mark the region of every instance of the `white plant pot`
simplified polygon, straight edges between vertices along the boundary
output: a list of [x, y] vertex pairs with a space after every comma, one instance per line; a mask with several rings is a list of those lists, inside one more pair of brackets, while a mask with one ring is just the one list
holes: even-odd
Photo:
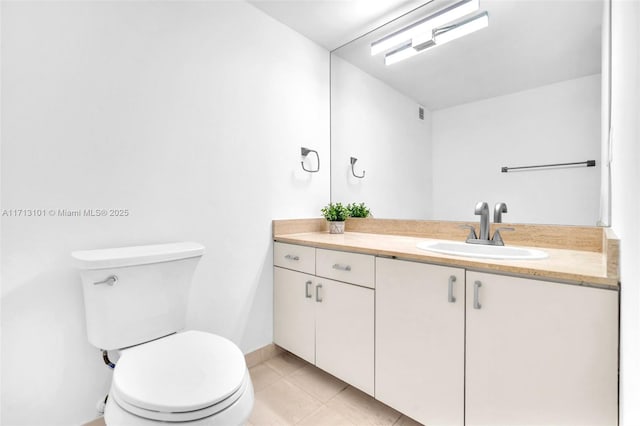
[[343, 234], [344, 232], [345, 226], [345, 222], [343, 221], [329, 221], [329, 230], [330, 234]]

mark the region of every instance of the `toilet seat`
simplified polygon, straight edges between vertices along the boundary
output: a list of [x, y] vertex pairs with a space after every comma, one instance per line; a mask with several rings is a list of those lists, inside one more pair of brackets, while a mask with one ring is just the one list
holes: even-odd
[[110, 395], [119, 406], [132, 414], [149, 419], [163, 421], [191, 421], [214, 415], [232, 405], [243, 395], [250, 383], [250, 379], [243, 355], [236, 345], [221, 336], [195, 331], [188, 331], [169, 336], [141, 345], [124, 350], [115, 368]]
[[129, 413], [145, 419], [166, 422], [189, 422], [206, 418], [220, 413], [240, 400], [251, 385], [247, 375], [247, 379], [243, 381], [241, 388], [234, 395], [219, 403], [200, 410], [183, 412], [168, 412], [148, 410], [131, 404], [121, 398], [117, 393], [112, 391], [112, 396], [119, 407]]

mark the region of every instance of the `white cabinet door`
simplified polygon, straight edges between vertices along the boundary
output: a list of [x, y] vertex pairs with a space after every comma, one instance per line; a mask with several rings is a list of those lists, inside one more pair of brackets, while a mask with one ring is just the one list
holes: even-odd
[[465, 302], [465, 277], [463, 269], [454, 268], [381, 258], [376, 258], [376, 385], [375, 394], [376, 398], [420, 422], [429, 425], [464, 425], [464, 324]]
[[316, 365], [322, 369], [367, 393], [373, 396], [374, 388], [374, 290], [349, 284], [342, 283], [326, 279], [317, 278], [316, 287], [317, 291], [316, 316]]
[[466, 357], [466, 425], [514, 426], [521, 425], [617, 425], [617, 414], [618, 294], [614, 291], [473, 272], [467, 272]]
[[310, 275], [274, 266], [274, 343], [291, 352], [311, 363], [315, 363], [315, 300], [313, 296], [315, 277]]

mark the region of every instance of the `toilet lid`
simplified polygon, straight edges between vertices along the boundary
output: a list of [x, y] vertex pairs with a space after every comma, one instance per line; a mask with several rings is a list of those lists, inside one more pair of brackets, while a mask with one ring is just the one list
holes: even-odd
[[198, 331], [186, 331], [125, 350], [118, 361], [114, 372], [112, 386], [118, 397], [130, 404], [143, 409], [162, 412], [182, 412], [198, 410], [217, 404], [235, 393], [242, 385], [246, 370], [244, 356], [237, 346], [223, 337]]

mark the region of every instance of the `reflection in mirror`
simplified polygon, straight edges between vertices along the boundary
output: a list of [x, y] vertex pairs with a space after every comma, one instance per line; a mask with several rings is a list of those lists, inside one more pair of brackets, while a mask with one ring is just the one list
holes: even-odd
[[[489, 26], [465, 36], [425, 50], [405, 60], [385, 66], [385, 52], [371, 56], [371, 44], [451, 5], [454, 1], [434, 0], [406, 15], [333, 51], [331, 59], [331, 190], [333, 202], [366, 202], [376, 218], [396, 218], [475, 221], [474, 206], [479, 201], [508, 203], [509, 209], [503, 218], [504, 222], [597, 225], [599, 214], [600, 192], [602, 53], [604, 0], [480, 0], [480, 12], [488, 12]], [[501, 168], [547, 164], [581, 162], [596, 159], [596, 167], [565, 167], [501, 172]], [[351, 156], [357, 158], [360, 169], [366, 169], [366, 177], [357, 179], [352, 172]]]

